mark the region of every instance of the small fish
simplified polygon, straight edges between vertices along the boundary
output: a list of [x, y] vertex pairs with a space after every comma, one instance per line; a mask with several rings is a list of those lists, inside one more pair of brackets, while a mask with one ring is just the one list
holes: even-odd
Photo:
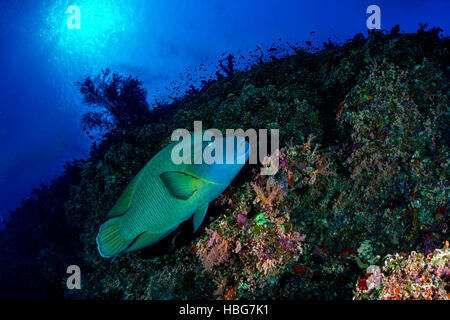
[[[171, 144], [163, 149], [150, 160], [125, 189], [113, 207], [109, 212], [107, 221], [101, 225], [96, 239], [100, 255], [106, 258], [110, 258], [123, 253], [138, 250], [156, 243], [176, 229], [183, 222], [193, 217], [194, 233], [201, 224], [207, 211], [209, 203], [219, 196], [228, 186], [243, 167], [249, 156], [250, 146], [244, 138], [233, 137], [219, 138], [214, 142], [222, 140], [223, 150], [223, 164], [212, 163], [192, 164], [175, 164], [171, 159], [172, 150], [179, 142]], [[202, 152], [211, 142], [202, 142], [202, 148], [194, 148], [194, 137], [191, 137], [191, 159], [195, 159], [194, 152]], [[235, 158], [233, 164], [227, 164], [225, 160]], [[233, 145], [233, 149], [227, 149], [227, 145]], [[232, 144], [228, 139], [233, 139]]]

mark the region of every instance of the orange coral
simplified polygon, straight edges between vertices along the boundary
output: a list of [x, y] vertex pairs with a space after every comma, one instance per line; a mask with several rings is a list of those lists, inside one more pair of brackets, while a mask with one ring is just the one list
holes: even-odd
[[234, 288], [229, 288], [226, 290], [225, 299], [228, 300], [233, 300], [236, 294], [236, 289]]
[[264, 208], [271, 211], [274, 203], [281, 201], [285, 194], [282, 184], [275, 184], [274, 178], [269, 178], [266, 183], [265, 190], [264, 190], [255, 183], [252, 182], [251, 185], [257, 196], [254, 202], [260, 202]]

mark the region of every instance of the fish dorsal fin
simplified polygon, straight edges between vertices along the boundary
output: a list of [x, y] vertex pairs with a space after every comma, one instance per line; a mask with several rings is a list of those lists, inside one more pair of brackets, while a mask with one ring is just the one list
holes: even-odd
[[199, 227], [202, 223], [206, 214], [208, 209], [209, 203], [207, 203], [204, 205], [196, 211], [193, 215], [193, 220], [194, 232], [196, 232]]
[[120, 216], [126, 213], [130, 206], [134, 191], [139, 180], [139, 173], [129, 184], [122, 193], [118, 200], [116, 202], [112, 209], [109, 212], [107, 216], [109, 218]]
[[159, 175], [171, 195], [179, 199], [186, 200], [190, 198], [198, 189], [198, 184], [200, 179], [189, 174], [183, 172], [177, 171], [168, 171]]

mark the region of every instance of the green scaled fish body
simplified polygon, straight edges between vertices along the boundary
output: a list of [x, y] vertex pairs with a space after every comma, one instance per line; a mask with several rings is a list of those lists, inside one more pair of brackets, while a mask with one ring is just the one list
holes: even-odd
[[[177, 228], [179, 224], [193, 217], [194, 231], [200, 226], [206, 213], [209, 203], [224, 191], [243, 166], [243, 163], [227, 164], [175, 164], [171, 158], [172, 150], [176, 144], [171, 144], [162, 150], [149, 161], [126, 188], [108, 214], [108, 219], [100, 228], [97, 238], [98, 251], [103, 257], [110, 258], [122, 253], [134, 251], [156, 243]], [[242, 149], [237, 146], [232, 149], [235, 153], [235, 160], [240, 157], [240, 162], [244, 162], [248, 159], [249, 147], [246, 141]], [[226, 149], [224, 153], [225, 159]]]

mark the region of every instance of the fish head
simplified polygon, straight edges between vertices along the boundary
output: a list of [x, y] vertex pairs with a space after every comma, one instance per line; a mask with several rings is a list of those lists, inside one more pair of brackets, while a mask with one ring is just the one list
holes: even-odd
[[209, 181], [221, 184], [229, 184], [244, 166], [250, 155], [250, 145], [244, 137], [234, 136], [229, 136], [218, 138], [211, 142], [204, 142], [202, 150], [203, 159], [202, 164], [192, 165], [191, 168], [192, 173]]

